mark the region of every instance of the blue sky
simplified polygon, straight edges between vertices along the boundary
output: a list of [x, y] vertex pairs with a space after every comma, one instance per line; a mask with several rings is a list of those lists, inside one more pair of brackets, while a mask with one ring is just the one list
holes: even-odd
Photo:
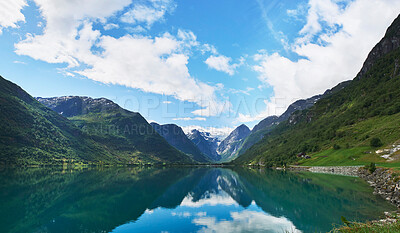
[[44, 97], [74, 95], [109, 98], [123, 107], [133, 111], [138, 111], [149, 121], [178, 124], [186, 130], [193, 128], [203, 128], [223, 136], [242, 122], [251, 127], [267, 116], [281, 114], [289, 104], [296, 100], [318, 94], [344, 80], [352, 79], [360, 68], [368, 53], [384, 34], [385, 30], [400, 12], [400, 0], [283, 0], [221, 0], [217, 1], [207, 0], [89, 0], [81, 1], [59, 0], [7, 0], [0, 2], [0, 74], [5, 78], [17, 83], [32, 95]]

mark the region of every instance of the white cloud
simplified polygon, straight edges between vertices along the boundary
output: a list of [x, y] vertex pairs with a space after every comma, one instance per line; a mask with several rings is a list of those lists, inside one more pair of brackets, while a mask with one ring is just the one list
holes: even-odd
[[192, 216], [192, 214], [186, 211], [184, 212], [171, 212], [171, 215], [175, 217], [175, 216], [178, 217], [184, 218], [188, 218]]
[[25, 65], [28, 64], [22, 61], [21, 61], [16, 60], [12, 62], [15, 64], [21, 64]]
[[[26, 39], [15, 44], [16, 54], [29, 56], [37, 60], [41, 60], [49, 63], [66, 64], [69, 71], [106, 84], [116, 84], [139, 89], [147, 92], [172, 96], [178, 100], [196, 103], [201, 109], [192, 112], [193, 114], [203, 116], [213, 116], [221, 113], [229, 103], [218, 101], [216, 92], [220, 87], [216, 85], [212, 86], [193, 78], [190, 74], [187, 66], [191, 47], [196, 45], [196, 37], [192, 32], [179, 30], [177, 37], [167, 33], [154, 38], [145, 36], [133, 35], [126, 35], [116, 38], [102, 34], [97, 30], [93, 30], [92, 22], [106, 22], [108, 18], [129, 5], [131, 0], [116, 0], [111, 3], [107, 0], [90, 0], [77, 4], [73, 1], [63, 0], [35, 0], [46, 22], [46, 26], [43, 30], [43, 34], [37, 35], [28, 34]], [[172, 2], [163, 0], [151, 0], [153, 6], [165, 9], [164, 5]]]
[[220, 205], [229, 206], [233, 205], [234, 206], [238, 206], [237, 202], [230, 196], [225, 192], [221, 192], [220, 194], [211, 193], [205, 198], [198, 200], [195, 203], [193, 200], [193, 196], [192, 198], [191, 194], [187, 195], [182, 201], [180, 205], [180, 206], [196, 208], [206, 206], [215, 206]]
[[211, 55], [205, 62], [208, 66], [209, 68], [214, 69], [218, 71], [224, 72], [232, 76], [233, 75], [234, 75], [236, 68], [240, 66], [243, 63], [231, 64], [232, 60], [232, 58], [221, 55]]
[[164, 101], [161, 103], [166, 104], [172, 104], [174, 102], [170, 101]]
[[105, 30], [118, 29], [119, 27], [119, 25], [117, 24], [111, 23], [109, 23], [105, 25], [104, 28]]
[[121, 17], [121, 21], [132, 24], [145, 23], [147, 27], [151, 27], [155, 22], [161, 20], [167, 12], [171, 12], [175, 9], [176, 5], [173, 0], [148, 0], [149, 4], [138, 3], [140, 4], [135, 4], [131, 10], [127, 12]]
[[[274, 91], [274, 98], [286, 100], [285, 106], [298, 99], [305, 98], [322, 93], [327, 89], [331, 88], [340, 82], [354, 78], [361, 67], [369, 52], [384, 34], [387, 28], [400, 11], [400, 1], [386, 0], [362, 0], [348, 1], [348, 5], [344, 8], [339, 6], [343, 1], [339, 2], [335, 0], [310, 0], [307, 15], [307, 22], [300, 32], [300, 36], [290, 47], [292, 52], [300, 56], [299, 60], [291, 60], [277, 53], [269, 54], [263, 52], [253, 57], [258, 64], [253, 67], [259, 74], [259, 78], [263, 83], [272, 87]], [[264, 117], [272, 114], [267, 109]], [[329, 29], [323, 29], [327, 25]], [[267, 106], [273, 104], [268, 102]]]
[[214, 217], [206, 217], [194, 218], [193, 223], [202, 227], [198, 232], [296, 232], [302, 232], [296, 228], [296, 227], [291, 221], [284, 217], [277, 217], [267, 214], [263, 212], [259, 212], [247, 210], [244, 210], [240, 212], [230, 212], [232, 220], [218, 220]]
[[25, 17], [21, 12], [22, 9], [26, 6], [27, 6], [26, 0], [3, 0], [1, 1], [0, 2], [0, 33], [1, 35], [3, 29], [9, 27], [13, 28], [17, 28], [18, 27], [17, 23], [21, 21], [21, 22], [25, 22]]
[[195, 214], [197, 215], [195, 216], [202, 217], [203, 217], [207, 215], [207, 212], [199, 212]]
[[271, 98], [270, 100], [265, 100], [263, 101], [265, 106], [266, 106], [263, 110], [259, 111], [256, 111], [255, 114], [245, 114], [239, 113], [237, 118], [235, 119], [234, 123], [245, 123], [264, 120], [263, 119], [267, 117], [265, 116], [270, 116], [274, 115], [278, 116], [282, 114], [287, 108], [289, 105], [286, 104], [294, 102], [294, 100], [290, 100], [282, 99]]
[[218, 54], [217, 49], [216, 50], [215, 46], [208, 44], [203, 44], [201, 48], [200, 49], [201, 53], [204, 54], [207, 52], [211, 52], [210, 53], [215, 55]]
[[206, 121], [206, 118], [202, 117], [185, 117], [183, 118], [174, 118], [171, 120], [178, 121]]
[[255, 91], [255, 88], [249, 87], [248, 86], [245, 90], [231, 89], [233, 88], [229, 89], [229, 93], [230, 92], [234, 94], [241, 94], [250, 95], [250, 91], [251, 93], [254, 89]]
[[138, 25], [134, 27], [125, 27], [126, 30], [130, 33], [136, 34], [146, 32], [146, 29], [139, 25]]

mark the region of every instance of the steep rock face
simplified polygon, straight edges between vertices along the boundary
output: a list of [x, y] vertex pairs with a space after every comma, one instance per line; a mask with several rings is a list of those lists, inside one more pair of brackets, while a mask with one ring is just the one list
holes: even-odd
[[38, 101], [69, 119], [84, 132], [97, 140], [112, 151], [120, 152], [120, 156], [125, 155], [133, 156], [131, 163], [135, 162], [174, 163], [193, 163], [194, 161], [187, 156], [170, 145], [164, 138], [159, 135], [140, 113], [135, 112], [131, 112], [122, 108], [110, 100], [104, 98], [94, 99], [89, 97], [71, 96], [66, 97], [42, 98], [37, 98]]
[[189, 133], [187, 135], [190, 140], [200, 149], [200, 151], [213, 161], [219, 161], [221, 157], [218, 155], [217, 150], [220, 140], [217, 138], [212, 137], [210, 133], [208, 132], [202, 132], [198, 130], [194, 129]]
[[235, 158], [236, 153], [240, 146], [242, 141], [243, 140], [250, 134], [250, 130], [246, 125], [242, 124], [232, 131], [227, 138], [224, 139], [220, 144], [217, 149], [217, 153], [221, 156], [221, 161], [229, 161]]
[[[362, 78], [373, 66], [378, 59], [395, 50], [400, 47], [400, 21], [398, 17], [387, 30], [385, 35], [383, 39], [372, 49], [363, 65], [361, 70], [356, 77], [356, 79]], [[396, 66], [395, 73], [399, 71], [399, 64], [396, 60]]]
[[210, 161], [209, 160], [191, 140], [190, 141], [184, 132], [183, 132], [182, 128], [174, 124], [169, 124], [161, 125], [153, 122], [149, 124], [171, 145], [177, 149], [191, 156], [195, 160], [199, 162], [205, 163]]

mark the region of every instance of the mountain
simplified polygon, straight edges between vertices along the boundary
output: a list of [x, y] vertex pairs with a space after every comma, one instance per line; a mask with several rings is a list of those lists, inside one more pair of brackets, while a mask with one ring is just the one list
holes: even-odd
[[191, 140], [190, 141], [184, 132], [183, 132], [182, 128], [174, 124], [169, 124], [161, 125], [153, 122], [149, 124], [157, 131], [158, 135], [159, 134], [171, 145], [177, 149], [191, 156], [195, 160], [199, 162], [206, 163], [210, 161]]
[[386, 160], [373, 153], [364, 153], [375, 149], [371, 145], [372, 138], [378, 138], [386, 145], [392, 145], [400, 139], [400, 132], [397, 128], [400, 124], [400, 79], [399, 75], [400, 43], [400, 18], [397, 18], [389, 28], [384, 37], [373, 49], [370, 53], [358, 75], [351, 81], [342, 83], [328, 92], [326, 96], [320, 99], [310, 108], [294, 112], [284, 121], [269, 131], [260, 142], [254, 145], [238, 158], [235, 163], [247, 163], [270, 165], [279, 165], [284, 163], [298, 161], [296, 154], [304, 152], [313, 155], [311, 160], [299, 162], [306, 165], [334, 165], [345, 164], [349, 165], [362, 164], [370, 162], [386, 162]]
[[339, 84], [335, 87], [324, 92], [324, 94], [314, 96], [310, 98], [298, 100], [291, 104], [282, 115], [278, 116], [270, 116], [266, 118], [256, 125], [252, 130], [249, 136], [244, 140], [242, 142], [238, 147], [237, 154], [233, 157], [236, 157], [244, 153], [252, 146], [261, 140], [264, 136], [266, 134], [276, 126], [280, 123], [285, 121], [289, 119], [289, 118], [294, 112], [299, 111], [305, 110], [311, 108], [319, 100], [325, 98], [330, 95], [339, 91], [347, 86], [351, 81], [346, 81]]
[[118, 162], [125, 163], [192, 163], [191, 159], [168, 144], [164, 138], [162, 138], [140, 114], [123, 109], [113, 102], [104, 98], [94, 99], [88, 97], [68, 96], [70, 97], [37, 98], [37, 100], [61, 115], [65, 116], [88, 137], [104, 147], [104, 149], [113, 155]]
[[250, 134], [250, 130], [246, 125], [242, 124], [232, 131], [227, 138], [224, 139], [219, 145], [217, 149], [217, 152], [221, 157], [220, 161], [224, 162], [227, 161], [234, 159], [238, 149], [244, 139]]
[[66, 117], [70, 117], [92, 113], [107, 112], [117, 111], [121, 110], [119, 106], [110, 100], [104, 98], [94, 99], [89, 97], [69, 96], [63, 96], [65, 97], [60, 97], [46, 98], [36, 97], [37, 100], [46, 106]]
[[122, 159], [117, 159], [117, 154], [109, 151], [102, 145], [98, 143], [89, 137], [71, 122], [65, 118], [38, 102], [21, 88], [15, 84], [0, 77], [0, 164], [13, 165], [52, 164], [62, 164], [66, 162], [74, 163], [78, 162], [93, 163], [119, 163]]
[[212, 137], [210, 133], [208, 132], [202, 132], [196, 129], [193, 129], [189, 134], [188, 132], [187, 136], [200, 150], [200, 151], [213, 161], [219, 161], [221, 158], [219, 154], [218, 156], [217, 149], [220, 142], [220, 141], [217, 137]]

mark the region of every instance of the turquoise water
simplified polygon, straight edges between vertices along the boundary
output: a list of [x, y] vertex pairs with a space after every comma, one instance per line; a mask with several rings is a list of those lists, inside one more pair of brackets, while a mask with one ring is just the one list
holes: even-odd
[[343, 215], [349, 220], [364, 221], [379, 218], [384, 211], [393, 210], [392, 206], [379, 197], [372, 195], [372, 189], [363, 181], [358, 178], [317, 174], [252, 169], [192, 168], [115, 168], [72, 170], [30, 168], [32, 169], [5, 169], [0, 171], [0, 232], [160, 232], [325, 232], [342, 223], [340, 219]]

